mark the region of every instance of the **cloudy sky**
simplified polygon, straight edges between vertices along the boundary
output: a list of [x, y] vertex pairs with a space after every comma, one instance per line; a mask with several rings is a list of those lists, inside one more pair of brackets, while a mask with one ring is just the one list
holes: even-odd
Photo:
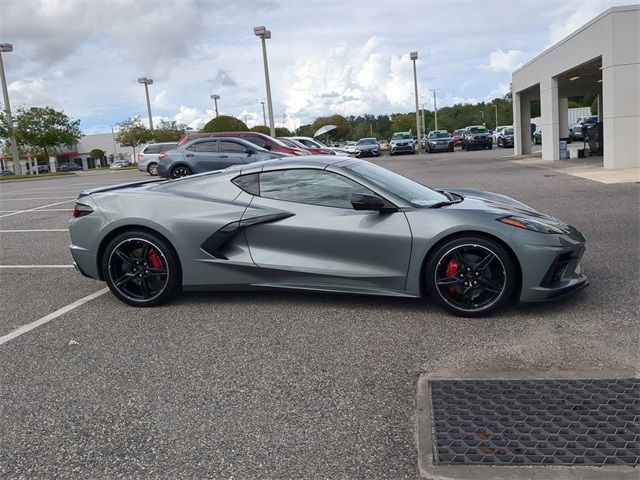
[[210, 93], [220, 94], [219, 111], [245, 119], [250, 126], [263, 121], [260, 101], [266, 101], [260, 40], [252, 34], [253, 26], [266, 25], [272, 32], [272, 39], [267, 41], [276, 124], [294, 128], [321, 115], [406, 112], [413, 109], [413, 80], [409, 51], [419, 51], [418, 76], [421, 101], [430, 109], [433, 104], [429, 88], [438, 88], [438, 105], [489, 100], [507, 92], [512, 70], [611, 6], [635, 2], [575, 0], [441, 2], [388, 0], [297, 1], [259, 0], [0, 0], [0, 42], [13, 43], [15, 52], [3, 55], [12, 106], [51, 105], [80, 120], [86, 133], [106, 131], [115, 123], [137, 115], [147, 119], [143, 86], [135, 81], [141, 75], [155, 80], [150, 89], [154, 118], [174, 119], [198, 129], [214, 115]]

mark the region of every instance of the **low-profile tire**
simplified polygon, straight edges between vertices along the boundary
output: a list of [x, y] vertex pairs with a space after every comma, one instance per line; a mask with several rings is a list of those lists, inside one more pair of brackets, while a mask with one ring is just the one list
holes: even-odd
[[484, 316], [500, 308], [512, 298], [517, 279], [516, 268], [510, 255], [498, 242], [485, 237], [469, 235], [452, 239], [439, 246], [429, 257], [424, 270], [426, 291], [442, 307], [455, 315], [467, 317], [477, 317]]
[[173, 167], [170, 174], [170, 178], [174, 179], [181, 178], [187, 176], [192, 175], [192, 171], [188, 166], [184, 165], [178, 165], [174, 167]]
[[158, 175], [158, 172], [157, 163], [150, 163], [147, 168], [147, 172], [151, 175], [156, 176]]
[[492, 150], [492, 144], [489, 144], [488, 147], [489, 150]]
[[465, 147], [466, 152], [467, 151], [471, 151], [470, 145], [468, 143]]
[[102, 272], [108, 286], [114, 295], [124, 303], [138, 307], [153, 307], [164, 303], [175, 297], [181, 291], [181, 272], [179, 260], [173, 248], [160, 236], [141, 230], [130, 230], [118, 235], [111, 240], [105, 249], [101, 262]]

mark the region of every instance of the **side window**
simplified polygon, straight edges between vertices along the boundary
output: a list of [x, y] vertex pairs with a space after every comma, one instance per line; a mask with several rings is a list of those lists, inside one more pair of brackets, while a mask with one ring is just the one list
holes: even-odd
[[231, 181], [241, 189], [250, 194], [258, 196], [260, 195], [259, 173], [255, 173], [237, 177]]
[[161, 153], [161, 149], [160, 145], [156, 145], [158, 144], [154, 145], [150, 145], [146, 148], [145, 149], [143, 153], [148, 154], [157, 154]]
[[254, 144], [263, 148], [265, 148], [266, 143], [267, 143], [263, 138], [251, 136], [243, 136], [242, 138]]
[[350, 201], [352, 193], [372, 193], [371, 191], [359, 184], [341, 175], [323, 170], [303, 169], [294, 169], [266, 172], [260, 173], [260, 197], [330, 207], [353, 209]]
[[222, 140], [220, 143], [220, 152], [233, 153], [243, 153], [246, 147], [239, 143], [231, 141]]
[[204, 152], [209, 153], [218, 151], [218, 141], [216, 140], [208, 140], [206, 141], [202, 141], [195, 144], [196, 150], [194, 151], [200, 152]]

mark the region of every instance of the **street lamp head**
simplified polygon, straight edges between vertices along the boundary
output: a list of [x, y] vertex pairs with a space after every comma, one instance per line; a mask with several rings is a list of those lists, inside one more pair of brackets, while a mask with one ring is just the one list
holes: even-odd
[[153, 80], [149, 78], [143, 77], [141, 77], [137, 79], [138, 83], [150, 85], [153, 84]]
[[271, 37], [271, 32], [264, 26], [257, 26], [259, 27], [254, 27], [254, 35], [264, 39], [270, 39]]
[[212, 94], [211, 96], [210, 94], [210, 98], [215, 100], [219, 100], [221, 98], [220, 96], [216, 94]]
[[416, 51], [412, 51], [414, 52], [410, 52], [410, 59], [413, 60], [417, 60], [418, 58], [418, 52]]
[[4, 53], [8, 53], [13, 51], [13, 45], [8, 43], [4, 43], [0, 44], [0, 52]]

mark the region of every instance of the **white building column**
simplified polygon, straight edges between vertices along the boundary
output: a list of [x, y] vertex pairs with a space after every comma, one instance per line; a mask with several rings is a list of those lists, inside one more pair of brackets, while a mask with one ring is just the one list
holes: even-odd
[[558, 84], [557, 78], [552, 77], [545, 80], [540, 86], [541, 125], [542, 137], [542, 159], [555, 161], [560, 159], [559, 148], [559, 107]]
[[526, 92], [516, 92], [513, 96], [513, 108], [514, 130], [514, 155], [521, 155], [531, 153], [531, 132], [530, 99]]
[[568, 97], [559, 98], [558, 106], [559, 112], [559, 138], [568, 138], [569, 134], [568, 115]]

